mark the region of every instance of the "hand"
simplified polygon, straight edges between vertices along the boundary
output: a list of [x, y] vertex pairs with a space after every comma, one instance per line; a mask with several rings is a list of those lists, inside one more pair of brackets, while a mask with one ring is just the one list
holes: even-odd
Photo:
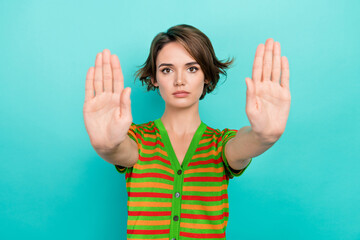
[[105, 149], [112, 149], [119, 145], [123, 141], [124, 141], [132, 122], [131, 105], [131, 101], [130, 96], [131, 88], [124, 89], [124, 81], [120, 64], [118, 57], [116, 55], [112, 55], [108, 49], [106, 49], [96, 55], [95, 67], [90, 67], [87, 72], [85, 88], [85, 100], [83, 108], [83, 113], [85, 126], [90, 138], [91, 144], [95, 147]]
[[[287, 59], [285, 56], [281, 57], [280, 42], [274, 42], [272, 38], [268, 38], [265, 44], [259, 44], [256, 51], [253, 67], [252, 75], [252, 79], [248, 78], [245, 79], [247, 85], [246, 100], [246, 112], [253, 131], [262, 139], [268, 142], [274, 142], [278, 140], [284, 131], [289, 114], [291, 98], [289, 87], [289, 64]], [[281, 83], [280, 80], [280, 69], [281, 71]]]

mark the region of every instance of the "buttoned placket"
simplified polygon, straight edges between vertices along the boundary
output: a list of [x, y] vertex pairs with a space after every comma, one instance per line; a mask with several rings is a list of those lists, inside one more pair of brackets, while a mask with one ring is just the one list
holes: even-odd
[[193, 137], [185, 155], [184, 159], [181, 166], [177, 158], [169, 137], [167, 132], [160, 118], [154, 121], [160, 132], [166, 151], [168, 154], [170, 159], [171, 165], [174, 171], [174, 180], [172, 204], [172, 208], [170, 230], [170, 240], [180, 240], [180, 226], [181, 206], [182, 194], [184, 175], [184, 171], [186, 170], [187, 166], [191, 159], [207, 126], [205, 123], [201, 122]]
[[174, 177], [174, 186], [173, 190], [175, 193], [175, 197], [172, 198], [172, 206], [176, 206], [172, 208], [171, 219], [170, 235], [171, 239], [179, 239], [180, 230], [180, 226], [181, 206], [181, 200], [183, 184], [183, 179], [184, 173], [183, 175], [183, 171], [181, 168], [175, 172]]

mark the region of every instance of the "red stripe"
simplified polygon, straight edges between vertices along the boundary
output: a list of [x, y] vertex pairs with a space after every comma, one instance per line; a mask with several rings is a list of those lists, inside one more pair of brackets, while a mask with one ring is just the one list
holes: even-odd
[[210, 215], [193, 214], [189, 214], [181, 213], [181, 218], [196, 219], [214, 220], [220, 220], [226, 218], [224, 217], [229, 217], [229, 213], [227, 212], [223, 212], [223, 214], [210, 216]]
[[182, 196], [182, 200], [195, 200], [199, 201], [212, 202], [221, 201], [225, 199], [228, 199], [228, 194], [223, 194], [220, 196], [200, 196], [188, 195], [184, 195]]
[[224, 175], [223, 177], [210, 177], [204, 176], [206, 177], [184, 177], [184, 182], [209, 182], [209, 185], [211, 185], [211, 182], [221, 182], [225, 179]]
[[155, 132], [155, 131], [159, 132], [159, 131], [154, 122], [155, 121], [149, 121], [151, 122], [135, 125], [139, 128], [137, 129], [140, 129], [145, 132]]
[[170, 229], [162, 229], [160, 230], [127, 230], [127, 234], [138, 234], [147, 235], [164, 234], [168, 234], [170, 231]]
[[144, 157], [140, 155], [139, 158], [139, 160], [143, 161], [147, 161], [158, 160], [164, 163], [165, 164], [170, 165], [171, 167], [171, 165], [170, 161], [165, 159], [160, 156], [146, 157]]
[[158, 178], [158, 180], [160, 179], [164, 179], [172, 181], [174, 181], [174, 177], [169, 176], [169, 175], [158, 173], [132, 173], [131, 177], [134, 178]]
[[159, 145], [162, 147], [164, 147], [164, 144], [158, 139], [157, 138], [156, 142], [150, 141], [146, 141], [142, 139], [141, 135], [137, 134], [137, 137], [143, 140], [141, 141], [143, 145], [148, 146], [156, 147], [154, 146]]
[[171, 211], [128, 211], [128, 215], [131, 216], [171, 216]]
[[214, 142], [210, 142], [212, 143], [202, 147], [198, 147], [195, 152], [197, 152], [207, 150], [211, 148], [211, 147], [215, 147], [216, 149], [216, 143]]
[[216, 165], [221, 163], [222, 161], [222, 159], [218, 158], [220, 159], [210, 159], [203, 161], [190, 162], [188, 165], [189, 166], [207, 165], [211, 163], [217, 164]]
[[192, 233], [184, 232], [180, 232], [180, 236], [192, 238], [214, 238], [216, 239], [221, 238], [225, 238], [225, 232], [220, 234], [204, 234]]

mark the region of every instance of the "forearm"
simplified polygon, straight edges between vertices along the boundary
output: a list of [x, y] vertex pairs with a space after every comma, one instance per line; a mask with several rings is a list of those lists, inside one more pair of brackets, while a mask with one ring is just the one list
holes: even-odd
[[[136, 161], [137, 161], [138, 155], [137, 147], [135, 142], [128, 136], [126, 136], [125, 140], [115, 148], [109, 148], [107, 149], [94, 147], [94, 149], [101, 158], [110, 163], [114, 165], [118, 165], [126, 167], [130, 167], [133, 166]], [[135, 150], [136, 147], [136, 152]]]
[[256, 157], [264, 152], [272, 146], [277, 140], [263, 137], [261, 137], [254, 132], [250, 126], [245, 126], [238, 131], [236, 135], [232, 140], [233, 142], [232, 144], [233, 148], [231, 151], [234, 156], [241, 156], [241, 159], [237, 159], [237, 161], [244, 161], [250, 158]]

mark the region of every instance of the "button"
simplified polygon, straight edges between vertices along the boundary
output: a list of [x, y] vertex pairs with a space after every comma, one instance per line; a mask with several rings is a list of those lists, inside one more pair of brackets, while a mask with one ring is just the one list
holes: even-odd
[[178, 221], [178, 216], [175, 215], [173, 218], [174, 221]]
[[182, 171], [181, 169], [177, 171], [178, 175], [181, 175]]
[[178, 193], [177, 191], [175, 195], [176, 197], [177, 199], [180, 195], [179, 191]]
[[172, 238], [171, 240], [176, 240], [176, 238]]

